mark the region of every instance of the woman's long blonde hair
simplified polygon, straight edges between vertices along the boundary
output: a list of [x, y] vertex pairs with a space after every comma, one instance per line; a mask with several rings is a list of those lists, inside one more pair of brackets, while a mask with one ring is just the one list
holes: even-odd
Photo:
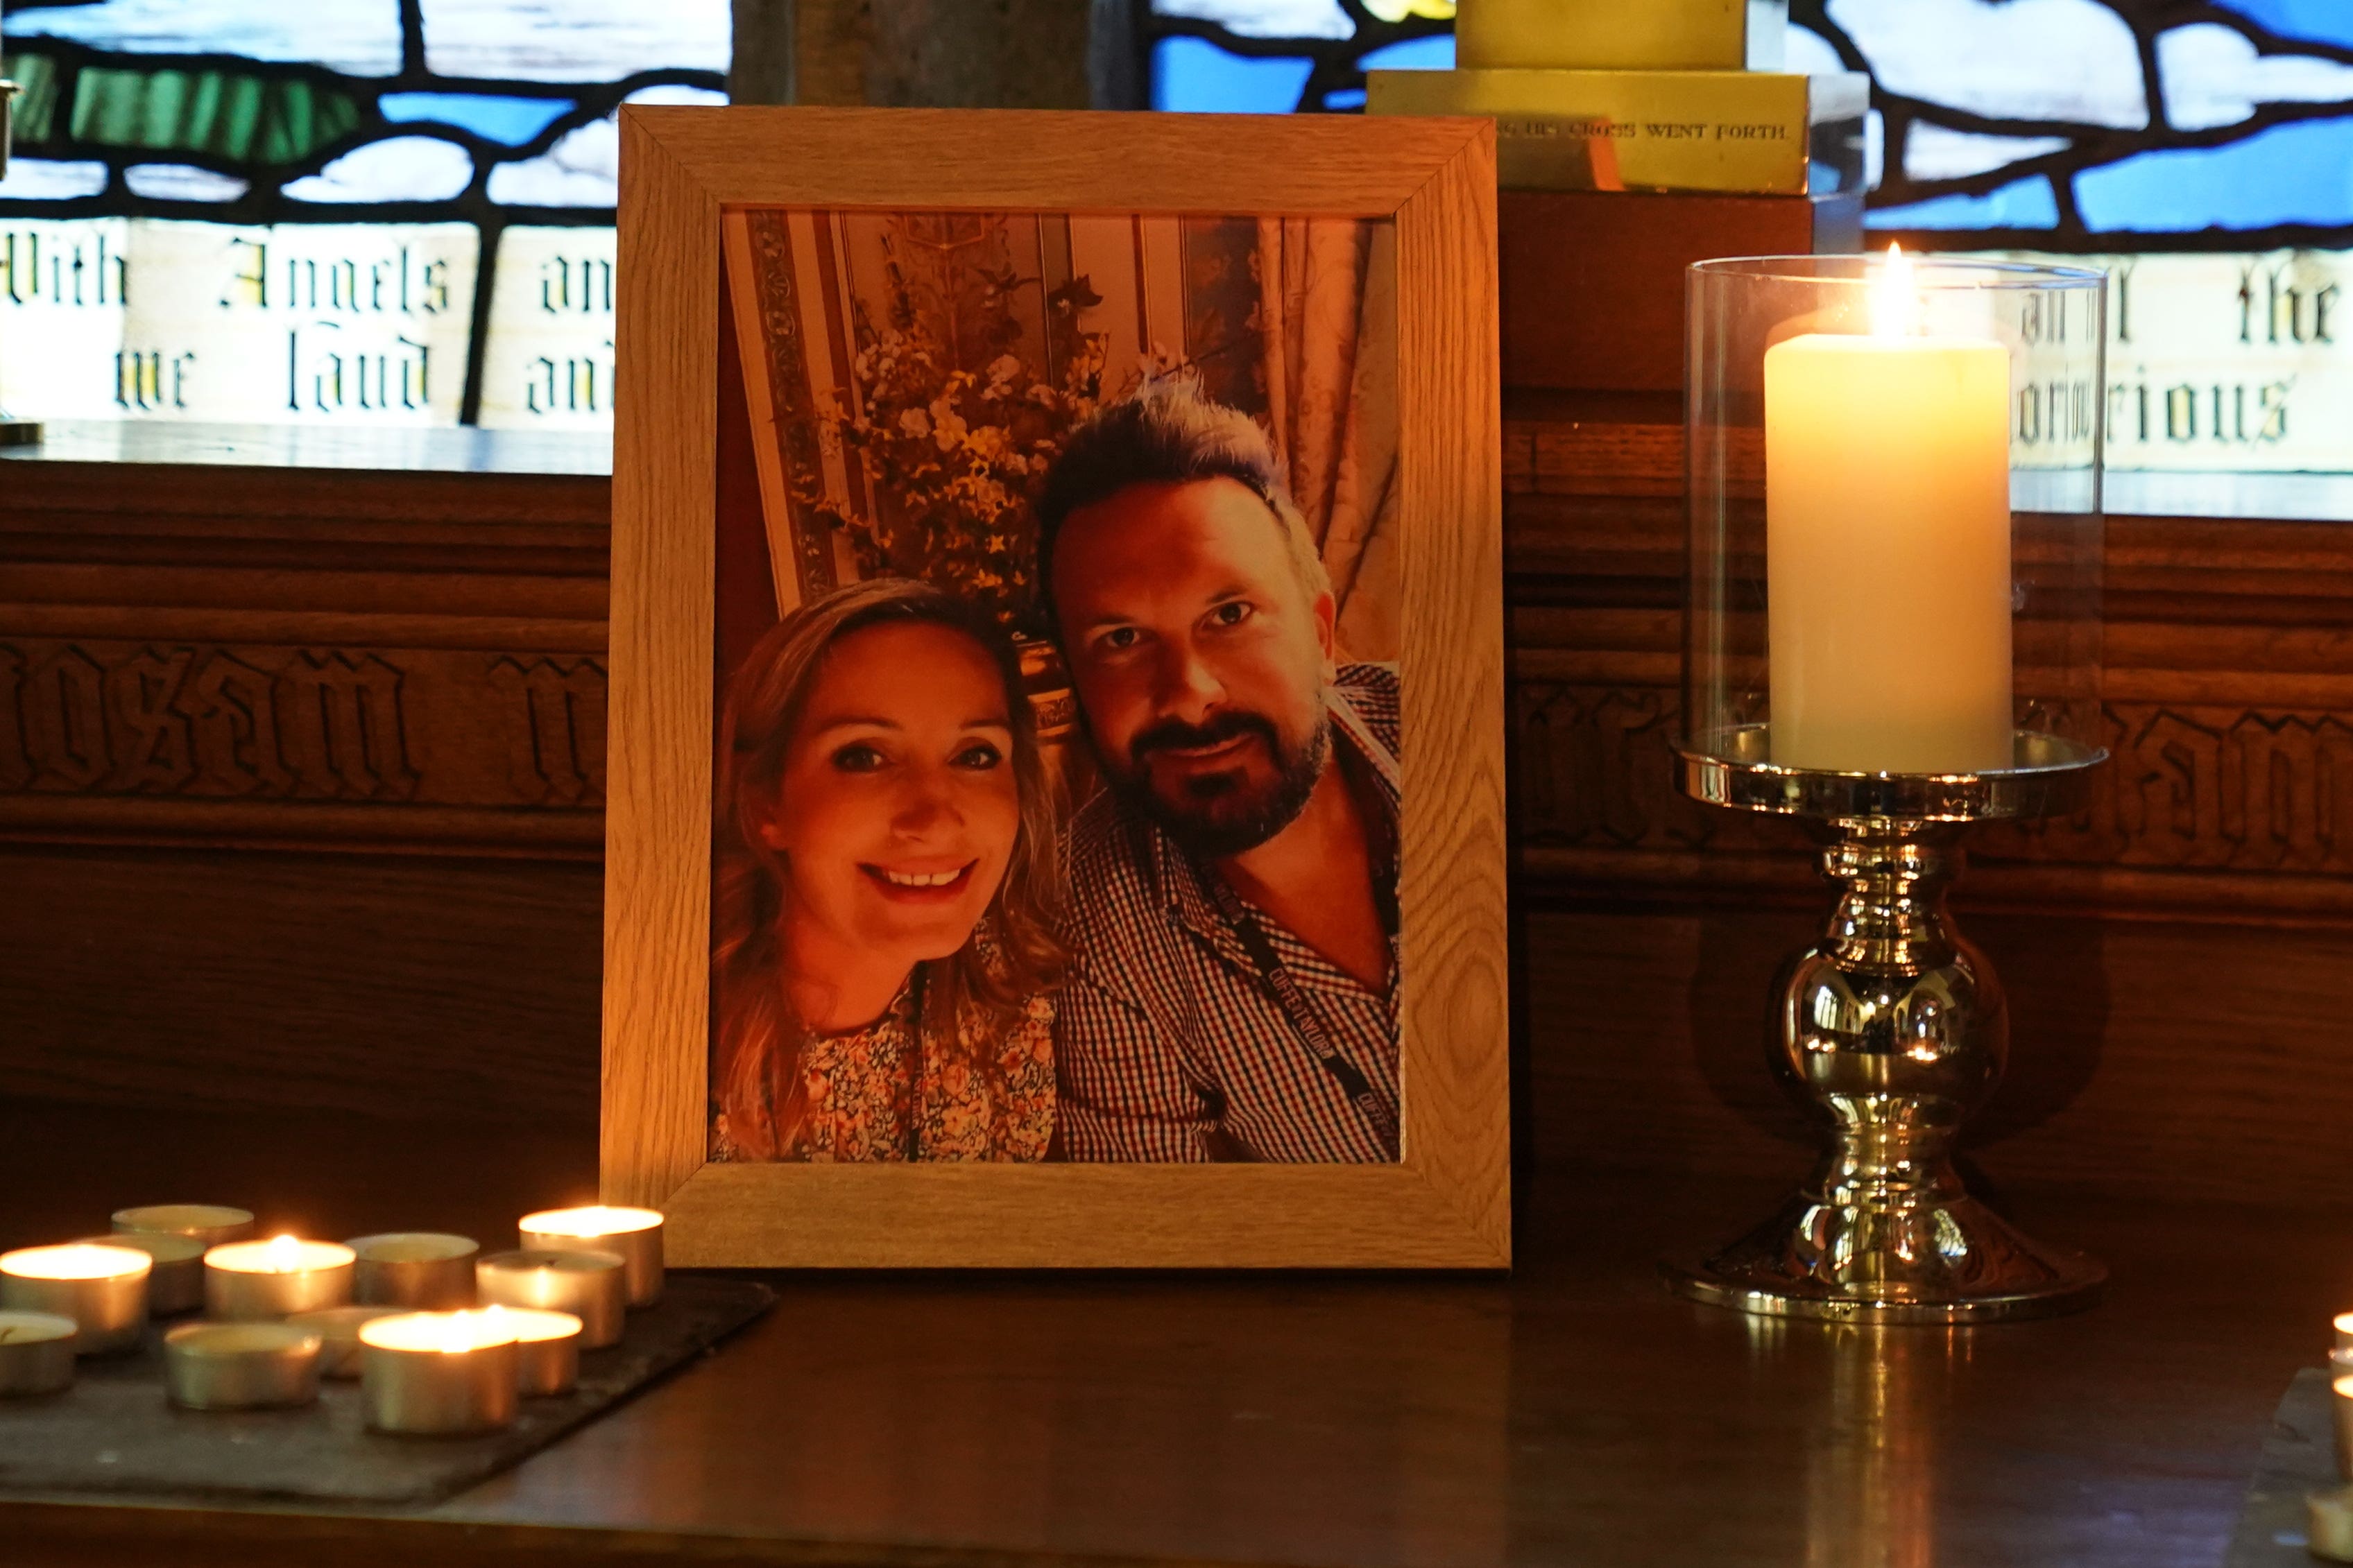
[[[934, 586], [908, 579], [881, 578], [849, 584], [788, 615], [756, 644], [731, 681], [721, 717], [714, 828], [712, 971], [714, 1152], [722, 1141], [739, 1158], [775, 1159], [787, 1152], [807, 1110], [797, 1065], [807, 1030], [790, 1014], [779, 965], [779, 925], [788, 894], [788, 868], [762, 833], [778, 797], [786, 755], [824, 658], [843, 637], [876, 624], [934, 624], [965, 634], [987, 653], [1002, 679], [1012, 732], [1011, 760], [1018, 797], [1018, 827], [1004, 876], [974, 935], [955, 954], [920, 964], [924, 1032], [933, 1041], [958, 1050], [967, 1020], [986, 1026], [971, 1034], [995, 1039], [1022, 1014], [1029, 999], [1058, 980], [1063, 958], [1051, 931], [1059, 889], [1057, 810], [1015, 651], [1004, 633], [980, 613]], [[990, 1061], [967, 1063], [992, 1083], [997, 1076]]]

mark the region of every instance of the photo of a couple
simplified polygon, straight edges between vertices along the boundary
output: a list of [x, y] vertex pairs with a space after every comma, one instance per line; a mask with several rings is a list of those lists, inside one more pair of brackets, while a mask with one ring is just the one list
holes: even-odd
[[[777, 213], [730, 251], [751, 444], [770, 434], [751, 529], [720, 567], [775, 591], [771, 616], [723, 579], [713, 859], [711, 1155], [721, 1161], [1393, 1162], [1399, 1157], [1398, 674], [1394, 657], [1393, 401], [1380, 226], [1346, 221], [865, 217]], [[1112, 321], [1141, 349], [1126, 384], [1106, 392]], [[1028, 278], [1008, 263], [1011, 247], [1051, 258]], [[1131, 268], [1113, 287], [1099, 259], [1123, 251]], [[812, 239], [837, 267], [807, 268]]]

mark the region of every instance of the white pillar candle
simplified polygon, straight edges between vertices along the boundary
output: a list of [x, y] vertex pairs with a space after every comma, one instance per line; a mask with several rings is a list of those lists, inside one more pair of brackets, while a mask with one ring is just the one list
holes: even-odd
[[1997, 342], [1911, 335], [1918, 303], [1899, 252], [1876, 283], [1871, 335], [1802, 334], [1771, 346], [1764, 356], [1771, 760], [1781, 766], [1863, 773], [1959, 773], [2012, 765], [2009, 351]]
[[78, 1244], [23, 1248], [0, 1255], [0, 1308], [64, 1316], [76, 1323], [75, 1352], [83, 1356], [123, 1351], [137, 1347], [148, 1315], [147, 1283], [153, 1263], [148, 1254], [130, 1247]]
[[0, 1312], [0, 1397], [23, 1396], [53, 1393], [69, 1386], [74, 1379], [76, 1324], [71, 1319], [50, 1313], [7, 1310]]
[[282, 1236], [268, 1241], [245, 1241], [213, 1247], [206, 1255], [206, 1307], [208, 1317], [225, 1321], [266, 1321], [350, 1303], [356, 1257], [349, 1247]]
[[478, 1311], [407, 1313], [375, 1320], [361, 1326], [363, 1395], [370, 1427], [382, 1432], [425, 1436], [455, 1435], [497, 1430], [513, 1423], [519, 1404], [518, 1345], [511, 1329]]
[[527, 1250], [591, 1251], [608, 1253], [624, 1260], [628, 1306], [638, 1309], [651, 1304], [660, 1296], [664, 1272], [661, 1214], [649, 1209], [594, 1205], [573, 1209], [543, 1211], [524, 1216], [519, 1225], [521, 1247]]

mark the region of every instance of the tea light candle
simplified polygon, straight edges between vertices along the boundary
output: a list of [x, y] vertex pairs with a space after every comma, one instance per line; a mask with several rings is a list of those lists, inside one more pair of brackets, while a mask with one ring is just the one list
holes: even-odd
[[480, 1249], [471, 1238], [437, 1233], [395, 1233], [358, 1237], [347, 1243], [356, 1256], [353, 1299], [357, 1304], [396, 1306], [418, 1310], [456, 1310], [472, 1306], [476, 1300], [475, 1265]]
[[573, 1391], [577, 1379], [582, 1322], [578, 1316], [566, 1312], [524, 1308], [508, 1308], [493, 1304], [482, 1310], [483, 1318], [510, 1329], [517, 1341], [519, 1388], [524, 1396], [542, 1397], [560, 1395]]
[[111, 1217], [113, 1229], [120, 1232], [169, 1234], [191, 1237], [209, 1247], [248, 1237], [254, 1230], [255, 1216], [250, 1211], [232, 1206], [206, 1205], [162, 1205], [131, 1208], [117, 1212]]
[[572, 1209], [543, 1211], [527, 1215], [520, 1222], [521, 1245], [523, 1249], [608, 1252], [624, 1259], [627, 1299], [629, 1308], [649, 1306], [659, 1298], [663, 1281], [662, 1215], [649, 1209], [595, 1205]]
[[2353, 1563], [2353, 1487], [2344, 1487], [2310, 1494], [2307, 1508], [2308, 1522], [2307, 1543], [2310, 1555], [2329, 1562]]
[[289, 1326], [319, 1333], [322, 1341], [319, 1371], [322, 1378], [341, 1380], [357, 1379], [361, 1374], [359, 1329], [369, 1321], [403, 1314], [413, 1309], [396, 1306], [359, 1306], [354, 1305], [291, 1314], [284, 1321]]
[[205, 1293], [207, 1316], [222, 1321], [263, 1321], [282, 1319], [294, 1313], [348, 1304], [352, 1296], [355, 1255], [349, 1247], [282, 1236], [270, 1240], [237, 1242], [213, 1247], [205, 1256]]
[[2337, 1461], [2339, 1477], [2353, 1482], [2353, 1374], [2337, 1378], [2333, 1383]]
[[127, 1246], [79, 1244], [23, 1248], [0, 1255], [0, 1307], [69, 1318], [76, 1324], [75, 1351], [82, 1356], [136, 1348], [148, 1314], [147, 1283], [153, 1263], [147, 1253]]
[[148, 1282], [148, 1310], [152, 1316], [165, 1316], [195, 1310], [204, 1304], [203, 1258], [208, 1244], [199, 1238], [172, 1232], [119, 1232], [82, 1238], [82, 1244], [132, 1247], [147, 1253], [153, 1262]]
[[477, 1272], [480, 1295], [484, 1303], [565, 1311], [582, 1320], [581, 1348], [595, 1349], [617, 1343], [622, 1336], [626, 1307], [626, 1267], [619, 1258], [610, 1253], [523, 1250], [491, 1255], [480, 1260]]
[[0, 1311], [0, 1397], [29, 1395], [56, 1392], [69, 1385], [74, 1379], [76, 1324], [72, 1319], [47, 1313], [26, 1311]]
[[2341, 1351], [2353, 1351], [2353, 1312], [2346, 1312], [2336, 1317], [2333, 1322], [2336, 1334], [2336, 1347]]
[[495, 1430], [512, 1424], [517, 1412], [520, 1383], [517, 1342], [511, 1329], [480, 1312], [402, 1313], [362, 1325], [363, 1394], [370, 1426], [382, 1432], [414, 1435], [455, 1435]]
[[174, 1405], [192, 1410], [232, 1410], [300, 1406], [317, 1400], [323, 1339], [316, 1331], [279, 1322], [193, 1322], [172, 1329], [164, 1336], [165, 1380], [168, 1397]]

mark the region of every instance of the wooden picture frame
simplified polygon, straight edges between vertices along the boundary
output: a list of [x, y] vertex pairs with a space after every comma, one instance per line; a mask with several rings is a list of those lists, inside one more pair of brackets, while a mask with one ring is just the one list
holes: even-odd
[[[857, 110], [630, 108], [621, 115], [617, 421], [614, 461], [602, 1155], [605, 1198], [665, 1211], [671, 1261], [685, 1266], [804, 1267], [1506, 1268], [1511, 1260], [1500, 446], [1493, 129], [1488, 121]], [[723, 212], [734, 207], [1359, 216], [1395, 225], [1403, 646], [1417, 651], [1403, 694], [1405, 798], [1399, 825], [1401, 1159], [1383, 1164], [746, 1164], [707, 1159], [714, 649], [714, 511]]]

